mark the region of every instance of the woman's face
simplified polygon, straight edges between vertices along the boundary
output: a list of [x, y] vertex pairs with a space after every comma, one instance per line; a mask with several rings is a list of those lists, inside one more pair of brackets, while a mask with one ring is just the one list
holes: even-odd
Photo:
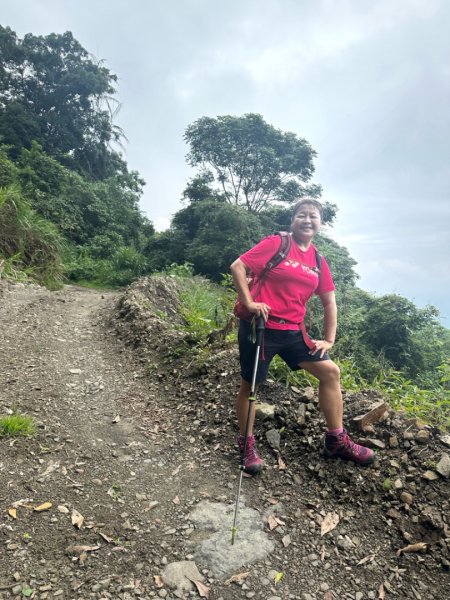
[[307, 243], [311, 241], [315, 234], [319, 231], [321, 224], [321, 219], [319, 210], [314, 205], [304, 204], [297, 210], [292, 220], [291, 225], [293, 236], [296, 242], [300, 242]]

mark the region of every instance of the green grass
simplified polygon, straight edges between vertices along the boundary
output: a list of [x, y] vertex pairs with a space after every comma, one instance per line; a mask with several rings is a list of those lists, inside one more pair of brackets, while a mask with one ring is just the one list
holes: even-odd
[[9, 436], [9, 437], [28, 436], [32, 435], [35, 431], [35, 426], [32, 418], [28, 416], [16, 413], [16, 414], [0, 417], [0, 437]]

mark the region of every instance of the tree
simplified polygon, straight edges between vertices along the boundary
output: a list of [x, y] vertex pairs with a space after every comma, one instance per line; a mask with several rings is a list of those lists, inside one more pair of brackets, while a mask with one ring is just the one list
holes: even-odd
[[22, 148], [30, 148], [33, 140], [39, 142], [46, 153], [73, 168], [96, 179], [108, 177], [120, 161], [120, 156], [110, 148], [110, 143], [121, 141], [122, 131], [113, 125], [114, 108], [117, 104], [113, 98], [117, 77], [89, 54], [69, 32], [44, 36], [26, 35], [21, 41], [11, 29], [0, 26], [0, 141], [11, 146], [10, 151], [13, 158], [18, 156]]
[[190, 146], [190, 151], [187, 157], [188, 163], [192, 166], [199, 167], [212, 173], [216, 185], [221, 191], [226, 202], [246, 208], [250, 212], [259, 213], [275, 202], [290, 204], [303, 195], [319, 196], [321, 189], [316, 185], [307, 185], [314, 172], [313, 158], [317, 155], [307, 141], [290, 132], [283, 132], [266, 123], [261, 115], [249, 113], [241, 117], [229, 116], [220, 116], [216, 118], [202, 117], [186, 128], [184, 139]]
[[[366, 313], [364, 325], [364, 338], [366, 343], [374, 352], [383, 354], [395, 369], [404, 371], [410, 376], [414, 376], [424, 370], [426, 363], [430, 364], [429, 358], [426, 359], [422, 344], [424, 331], [429, 340], [439, 341], [441, 330], [442, 329], [438, 322], [438, 310], [430, 306], [423, 309], [418, 308], [410, 300], [395, 294], [388, 294], [375, 300]], [[429, 351], [436, 354], [437, 362], [436, 366], [442, 362], [442, 358], [439, 346], [434, 343]]]

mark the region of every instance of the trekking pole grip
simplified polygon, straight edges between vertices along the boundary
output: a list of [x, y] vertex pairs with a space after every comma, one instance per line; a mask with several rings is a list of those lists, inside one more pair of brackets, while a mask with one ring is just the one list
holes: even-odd
[[265, 327], [265, 321], [263, 317], [261, 316], [260, 315], [257, 319], [256, 328], [257, 344], [259, 347], [262, 343], [262, 340], [263, 334]]

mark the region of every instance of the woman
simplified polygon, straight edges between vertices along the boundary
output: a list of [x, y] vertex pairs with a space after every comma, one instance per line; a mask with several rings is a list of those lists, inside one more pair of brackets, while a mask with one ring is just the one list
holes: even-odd
[[[337, 311], [332, 277], [326, 259], [322, 258], [320, 274], [316, 260], [316, 249], [312, 242], [314, 235], [319, 231], [322, 220], [322, 205], [314, 199], [301, 199], [294, 207], [291, 225], [292, 244], [287, 257], [279, 265], [269, 272], [263, 284], [255, 287], [258, 296], [252, 298], [247, 279], [250, 272], [257, 277], [277, 250], [280, 242], [278, 235], [269, 236], [238, 258], [231, 266], [231, 270], [235, 286], [244, 305], [250, 312], [263, 317], [265, 322], [264, 350], [258, 364], [256, 385], [266, 379], [271, 360], [276, 354], [280, 355], [292, 370], [304, 369], [314, 375], [319, 381], [319, 405], [324, 415], [327, 427], [325, 434], [324, 453], [331, 458], [337, 457], [350, 460], [360, 464], [371, 464], [374, 459], [373, 450], [352, 442], [343, 426], [343, 402], [341, 393], [339, 368], [330, 358], [327, 352], [332, 348], [336, 336]], [[255, 347], [251, 338], [251, 324], [241, 320], [239, 331], [239, 343], [241, 370], [241, 382], [237, 400], [237, 413], [240, 431], [239, 446], [241, 457], [245, 447], [245, 433], [248, 411], [250, 416], [247, 442], [243, 464], [245, 471], [253, 475], [261, 471], [263, 464], [257, 452], [253, 433], [254, 413], [254, 403], [249, 401], [255, 353]], [[322, 340], [305, 340], [300, 329], [306, 312], [306, 303], [313, 293], [319, 295], [324, 309], [324, 334]]]

